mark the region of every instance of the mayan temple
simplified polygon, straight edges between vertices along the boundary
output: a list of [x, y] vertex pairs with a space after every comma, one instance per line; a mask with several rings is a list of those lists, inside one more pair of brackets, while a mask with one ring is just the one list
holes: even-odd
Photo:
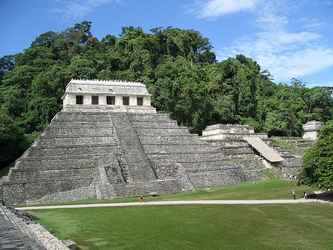
[[67, 86], [63, 98], [63, 109], [55, 115], [50, 124], [29, 149], [18, 159], [8, 175], [2, 182], [2, 197], [7, 204], [26, 204], [94, 198], [101, 199], [123, 196], [130, 196], [179, 192], [196, 188], [239, 183], [243, 181], [263, 179], [264, 166], [260, 158], [253, 154], [253, 149], [246, 144], [240, 142], [237, 146], [209, 142], [189, 132], [187, 128], [180, 126], [165, 113], [158, 113], [150, 104], [151, 97], [144, 84], [135, 82], [86, 80], [71, 80]]

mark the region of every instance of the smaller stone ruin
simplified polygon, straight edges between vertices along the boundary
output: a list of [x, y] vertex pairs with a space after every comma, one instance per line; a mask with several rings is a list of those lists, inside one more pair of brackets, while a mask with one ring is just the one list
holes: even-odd
[[295, 144], [303, 144], [307, 147], [311, 146], [311, 141], [300, 138], [274, 138], [269, 138], [267, 134], [263, 133], [255, 133], [254, 128], [248, 125], [230, 124], [216, 124], [207, 127], [202, 133], [201, 139], [216, 146], [219, 145], [221, 150], [226, 150], [229, 148], [233, 153], [234, 157], [237, 155], [241, 155], [240, 152], [247, 152], [248, 165], [255, 159], [257, 162], [261, 162], [261, 164], [257, 164], [257, 168], [261, 165], [273, 171], [282, 178], [289, 179], [294, 179], [300, 171], [302, 167], [302, 155], [295, 154], [274, 144], [272, 140], [276, 139], [287, 143], [289, 142]]
[[245, 136], [255, 136], [264, 139], [268, 138], [267, 134], [263, 133], [255, 133], [254, 129], [250, 126], [246, 125], [232, 124], [214, 124], [216, 125], [211, 125], [206, 127], [206, 129], [202, 131], [202, 138], [205, 140], [236, 140], [238, 139], [242, 140]]
[[310, 121], [303, 125], [304, 134], [303, 135], [303, 139], [313, 140], [313, 141], [317, 140], [319, 131], [323, 125], [323, 123], [319, 121]]

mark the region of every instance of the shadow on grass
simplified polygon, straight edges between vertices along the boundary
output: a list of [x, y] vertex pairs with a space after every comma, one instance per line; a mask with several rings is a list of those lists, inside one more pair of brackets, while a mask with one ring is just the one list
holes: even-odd
[[327, 201], [333, 202], [333, 192], [331, 191], [326, 191], [328, 192], [316, 193], [308, 193], [307, 197], [309, 198], [307, 199], [317, 199]]

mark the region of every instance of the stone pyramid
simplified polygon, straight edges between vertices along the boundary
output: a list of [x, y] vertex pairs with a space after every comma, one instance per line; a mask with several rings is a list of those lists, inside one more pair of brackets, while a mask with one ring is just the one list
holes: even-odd
[[[243, 181], [263, 179], [263, 167], [259, 159], [255, 158], [249, 147], [232, 147], [226, 148], [203, 141], [196, 135], [189, 133], [188, 129], [180, 126], [165, 113], [157, 113], [155, 109], [150, 106], [150, 97], [143, 84], [111, 81], [84, 81], [72, 80], [67, 87], [64, 97], [64, 108], [52, 120], [50, 124], [29, 149], [19, 158], [7, 177], [2, 180], [2, 195], [5, 202], [9, 204], [20, 204], [45, 203], [93, 198], [102, 199], [117, 197], [180, 192], [196, 188], [239, 183]], [[83, 100], [93, 100], [93, 96], [99, 96], [99, 100], [104, 99], [113, 99], [106, 96], [115, 96], [115, 102], [110, 104], [75, 104], [75, 96], [83, 96]], [[96, 91], [96, 86], [106, 85], [106, 90]], [[144, 87], [145, 91], [137, 90]], [[121, 97], [124, 101], [121, 106]], [[80, 86], [84, 91], [79, 90]]]

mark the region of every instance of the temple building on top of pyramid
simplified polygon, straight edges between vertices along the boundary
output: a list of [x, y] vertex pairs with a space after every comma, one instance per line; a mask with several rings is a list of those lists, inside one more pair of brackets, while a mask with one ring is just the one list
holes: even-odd
[[102, 111], [129, 112], [156, 112], [154, 108], [151, 107], [151, 96], [148, 92], [144, 84], [137, 82], [133, 82], [97, 80], [74, 80], [72, 79], [66, 87], [63, 97], [63, 111]]

